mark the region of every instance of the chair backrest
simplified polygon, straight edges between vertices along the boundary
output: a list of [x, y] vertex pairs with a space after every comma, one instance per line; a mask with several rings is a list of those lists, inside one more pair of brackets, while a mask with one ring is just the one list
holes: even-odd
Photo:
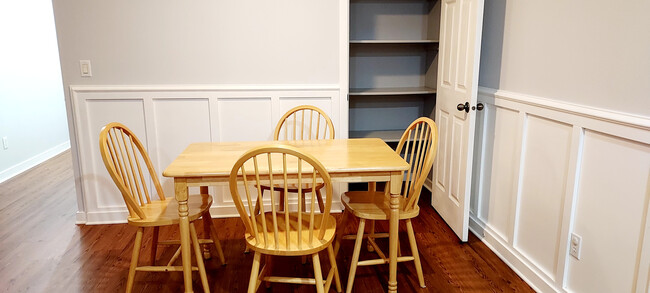
[[[229, 181], [231, 194], [248, 233], [254, 237], [258, 246], [276, 250], [295, 250], [308, 249], [315, 240], [322, 240], [325, 232], [324, 222], [329, 216], [332, 198], [332, 187], [330, 175], [321, 163], [311, 155], [303, 153], [295, 147], [277, 144], [267, 146], [257, 147], [245, 153], [235, 164], [231, 172]], [[271, 211], [265, 211], [262, 202], [262, 191], [260, 186], [264, 185], [272, 187], [271, 193], [278, 185], [285, 189], [284, 211], [289, 211], [289, 197], [294, 195], [297, 199], [300, 193], [290, 193], [286, 191], [288, 184], [295, 184], [300, 188], [305, 184], [315, 183], [324, 183], [325, 197], [325, 205], [321, 215], [316, 215], [318, 208], [315, 202], [315, 197], [311, 197], [311, 203], [305, 203], [309, 208], [307, 212], [297, 212], [303, 210], [301, 200], [297, 200], [298, 204], [297, 211], [281, 212], [276, 211], [276, 197], [271, 197]], [[260, 202], [260, 214], [256, 213], [254, 209], [256, 201]]]
[[402, 136], [395, 151], [402, 156], [408, 162], [410, 166], [406, 173], [406, 180], [403, 184], [402, 189], [402, 195], [407, 199], [403, 210], [407, 211], [413, 209], [417, 205], [423, 185], [431, 169], [437, 152], [438, 142], [438, 130], [434, 121], [426, 117], [422, 117], [415, 120], [405, 131]]
[[331, 120], [324, 111], [314, 106], [306, 105], [301, 105], [293, 108], [283, 115], [276, 126], [274, 133], [274, 140], [307, 140], [330, 139], [334, 139], [334, 127]]
[[146, 217], [141, 207], [151, 202], [151, 198], [149, 188], [149, 182], [152, 181], [158, 196], [161, 200], [165, 199], [164, 194], [155, 170], [148, 155], [141, 142], [134, 134], [131, 130], [122, 124], [116, 122], [112, 122], [103, 127], [100, 133], [99, 145], [102, 158], [105, 165], [111, 177], [121, 193], [129, 211], [131, 217], [138, 217], [142, 219]]

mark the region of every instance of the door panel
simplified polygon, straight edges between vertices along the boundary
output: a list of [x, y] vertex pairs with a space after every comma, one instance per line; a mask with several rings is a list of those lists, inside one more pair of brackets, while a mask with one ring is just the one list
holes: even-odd
[[471, 174], [476, 113], [472, 109], [468, 112], [456, 110], [456, 106], [467, 102], [472, 106], [476, 106], [478, 83], [478, 71], [480, 48], [480, 39], [482, 30], [483, 0], [444, 0], [441, 9], [441, 31], [438, 75], [440, 78], [437, 85], [436, 119], [440, 132], [438, 157], [435, 163], [434, 184], [432, 195], [432, 205], [462, 241], [467, 241], [468, 232]]
[[448, 156], [448, 152], [446, 151], [447, 143], [448, 118], [449, 116], [447, 112], [441, 111], [436, 114], [436, 121], [439, 128], [439, 148], [437, 156], [437, 162], [434, 168], [435, 168], [436, 172], [434, 172], [435, 181], [437, 186], [435, 188], [445, 191], [447, 188], [447, 177]]

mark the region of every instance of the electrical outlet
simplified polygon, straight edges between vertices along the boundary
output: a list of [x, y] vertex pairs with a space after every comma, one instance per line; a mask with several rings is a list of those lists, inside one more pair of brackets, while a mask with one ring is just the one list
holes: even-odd
[[570, 245], [570, 255], [579, 260], [580, 260], [581, 244], [582, 238], [578, 235], [573, 233], [571, 234]]
[[6, 136], [4, 137], [2, 137], [3, 149], [6, 149], [4, 150], [8, 149], [9, 145], [8, 147], [8, 141]]

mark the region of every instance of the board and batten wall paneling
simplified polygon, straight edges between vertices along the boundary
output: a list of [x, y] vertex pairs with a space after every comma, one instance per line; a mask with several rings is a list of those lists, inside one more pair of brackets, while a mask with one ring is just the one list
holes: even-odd
[[525, 137], [522, 148], [521, 180], [517, 203], [517, 216], [515, 223], [514, 247], [522, 254], [532, 261], [551, 279], [555, 279], [556, 267], [556, 262], [558, 258], [563, 207], [571, 145], [572, 127], [567, 124], [544, 118], [530, 115], [524, 128]]
[[492, 181], [487, 183], [490, 187], [484, 191], [482, 200], [487, 204], [481, 207], [479, 217], [486, 223], [503, 239], [508, 242], [512, 236], [510, 232], [513, 221], [513, 214], [512, 205], [515, 201], [516, 189], [515, 169], [518, 167], [519, 155], [518, 147], [519, 145], [518, 139], [520, 135], [519, 125], [520, 114], [516, 111], [501, 107], [497, 107], [487, 106], [485, 117], [490, 120], [490, 125], [493, 125], [494, 133], [485, 137], [485, 143], [493, 146], [493, 157], [491, 160], [491, 165], [485, 166], [486, 172], [490, 174]]
[[[477, 235], [535, 289], [542, 292], [648, 292], [650, 264], [650, 223], [648, 217], [650, 194], [650, 118], [585, 107], [512, 92], [480, 88], [479, 101], [487, 105], [484, 112], [479, 115], [473, 188], [473, 203], [470, 210], [470, 226]], [[569, 255], [569, 245], [571, 232], [582, 237], [580, 260]]]
[[147, 148], [148, 146], [148, 139], [145, 120], [143, 115], [145, 107], [143, 98], [139, 95], [125, 95], [121, 93], [111, 94], [101, 93], [93, 99], [89, 99], [78, 105], [81, 111], [77, 111], [79, 119], [86, 122], [80, 136], [87, 138], [83, 147], [79, 147], [79, 151], [84, 160], [80, 160], [80, 166], [83, 176], [81, 180], [85, 195], [84, 199], [85, 205], [94, 208], [86, 211], [86, 218], [98, 222], [102, 222], [115, 216], [121, 216], [121, 212], [115, 215], [116, 211], [121, 210], [124, 203], [119, 191], [110, 177], [104, 166], [99, 149], [99, 134], [104, 125], [114, 121], [119, 121], [127, 125], [138, 137]]
[[[189, 143], [203, 141], [212, 141], [211, 132], [211, 122], [209, 98], [199, 98], [187, 97], [185, 98], [154, 98], [149, 101], [152, 103], [153, 120], [148, 125], [154, 130], [151, 132], [155, 137], [149, 148], [149, 152], [156, 155], [156, 170], [160, 173], [186, 148]], [[174, 190], [173, 179], [164, 177], [158, 174], [161, 184], [166, 195], [169, 196], [173, 195]]]
[[218, 118], [219, 124], [223, 126], [220, 132], [219, 141], [233, 141], [244, 140], [248, 141], [271, 140], [274, 125], [272, 117], [272, 102], [270, 97], [243, 97], [241, 98], [229, 98], [219, 99], [218, 106]]
[[[104, 167], [98, 145], [99, 133], [104, 125], [114, 121], [121, 122], [134, 131], [145, 146], [161, 181], [166, 197], [173, 196], [173, 180], [162, 176], [162, 171], [192, 142], [202, 142], [271, 140], [276, 121], [289, 109], [299, 105], [314, 105], [323, 109], [332, 119], [339, 139], [348, 137], [340, 131], [347, 128], [340, 123], [338, 87], [333, 86], [309, 87], [282, 86], [263, 88], [196, 86], [102, 86], [98, 87], [80, 86], [71, 87], [77, 142], [79, 152], [81, 189], [85, 210], [78, 213], [78, 223], [95, 224], [125, 222], [127, 213], [122, 197]], [[214, 198], [212, 214], [217, 217], [238, 216], [228, 189], [223, 186], [213, 186], [209, 189]], [[345, 186], [336, 183], [335, 192], [339, 195]], [[333, 209], [341, 209], [340, 201], [334, 200]], [[191, 187], [189, 192], [198, 192], [198, 188]]]
[[[620, 292], [647, 291], [647, 283], [642, 283], [643, 287], [637, 288], [640, 265], [646, 273], [642, 280], [647, 276], [648, 261], [640, 258], [641, 251], [650, 249], [650, 243], [644, 243], [644, 233], [648, 232], [647, 220], [648, 202], [650, 195], [650, 144], [625, 139], [591, 130], [586, 130], [584, 136], [584, 141], [580, 176], [577, 186], [577, 204], [575, 208], [575, 220], [573, 231], [582, 237], [581, 259], [569, 258], [567, 290], [574, 292]], [[599, 276], [595, 282], [593, 276]]]

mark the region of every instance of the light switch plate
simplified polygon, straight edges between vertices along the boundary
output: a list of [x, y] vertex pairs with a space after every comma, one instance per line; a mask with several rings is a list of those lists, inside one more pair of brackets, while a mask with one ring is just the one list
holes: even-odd
[[91, 65], [90, 60], [80, 60], [80, 68], [81, 76], [84, 77], [91, 77], [92, 75]]
[[571, 255], [578, 260], [580, 260], [581, 245], [582, 240], [581, 236], [578, 235], [574, 233], [571, 233], [570, 244], [570, 252], [569, 250], [570, 255]]

